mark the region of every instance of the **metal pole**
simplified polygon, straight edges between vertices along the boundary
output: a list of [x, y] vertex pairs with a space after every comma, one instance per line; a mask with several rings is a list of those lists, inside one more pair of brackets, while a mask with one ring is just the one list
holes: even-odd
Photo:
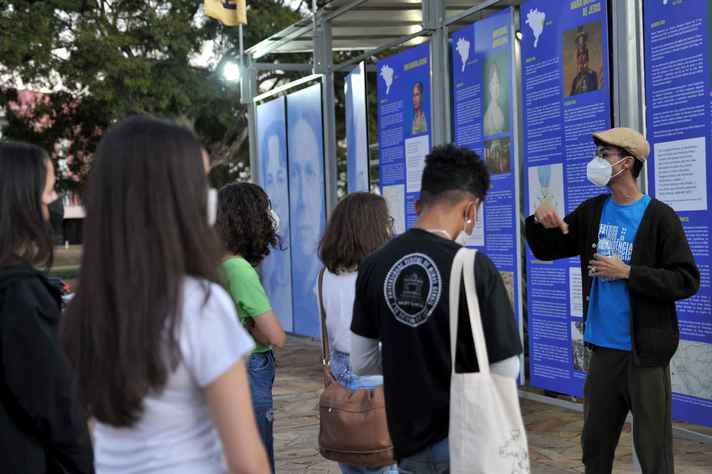
[[[614, 106], [614, 126], [630, 127], [643, 133], [645, 128], [644, 117], [644, 79], [643, 56], [642, 15], [641, 2], [634, 0], [621, 0], [612, 3], [611, 13], [613, 62], [612, 67], [614, 74], [613, 78]], [[641, 173], [640, 182], [643, 191], [647, 188], [645, 173]]]
[[243, 26], [241, 23], [239, 26], [239, 43], [240, 65], [240, 74], [244, 74], [244, 47], [243, 30]]
[[449, 142], [451, 133], [450, 126], [449, 88], [448, 31], [445, 21], [446, 6], [444, 0], [424, 0], [423, 5], [423, 28], [433, 30], [430, 48], [431, 110], [432, 136], [433, 146]]
[[[514, 109], [513, 134], [516, 169], [514, 184], [515, 184], [515, 208], [524, 209], [523, 186], [524, 175], [523, 154], [523, 116], [521, 104], [523, 103], [522, 88], [521, 45], [516, 36], [516, 31], [520, 23], [519, 10], [514, 10], [512, 29], [510, 40], [513, 48], [512, 69], [514, 77], [513, 111]], [[518, 215], [515, 223], [516, 233], [516, 263], [517, 275], [523, 275], [523, 269], [525, 265], [525, 237], [522, 227], [523, 220]], [[524, 294], [523, 283], [520, 278], [517, 287], [517, 307], [519, 336], [522, 340], [522, 348], [525, 344], [524, 337]], [[520, 356], [520, 370], [519, 383], [523, 386], [526, 382], [526, 375], [528, 368], [525, 362], [525, 356], [523, 352]]]
[[257, 90], [257, 70], [252, 66], [250, 57], [248, 59], [246, 73], [246, 77], [243, 77], [243, 81], [246, 82], [246, 87], [242, 88], [248, 93], [243, 98], [243, 103], [246, 103], [247, 108], [249, 145], [250, 169], [252, 182], [259, 183], [259, 165], [257, 151], [256, 114], [256, 105], [253, 99]]
[[[643, 73], [641, 52], [642, 38], [637, 28], [638, 18], [641, 13], [638, 2], [634, 0], [620, 0], [612, 3], [611, 13], [612, 39], [610, 48], [613, 52], [612, 60], [614, 100], [613, 107], [613, 120], [614, 126], [626, 126], [643, 132], [644, 123], [642, 118], [644, 114], [642, 84], [644, 80]], [[641, 469], [635, 446], [634, 425], [635, 421], [631, 417], [630, 421], [632, 434], [632, 462], [634, 471], [639, 473]]]
[[314, 67], [315, 73], [323, 75], [322, 100], [324, 143], [324, 159], [326, 206], [329, 213], [337, 205], [337, 181], [338, 177], [337, 166], [335, 99], [333, 68], [332, 41], [331, 26], [330, 22], [322, 19], [318, 24], [314, 37]]

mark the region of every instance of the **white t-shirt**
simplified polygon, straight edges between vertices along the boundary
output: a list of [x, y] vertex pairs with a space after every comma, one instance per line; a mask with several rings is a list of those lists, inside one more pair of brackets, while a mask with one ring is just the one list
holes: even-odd
[[351, 347], [351, 327], [357, 272], [344, 273], [337, 275], [325, 269], [323, 284], [323, 299], [326, 315], [326, 322], [331, 350], [335, 350], [346, 353], [350, 353]]
[[[95, 465], [98, 474], [129, 474], [133, 473], [172, 474], [221, 474], [225, 472], [220, 441], [210, 416], [202, 388], [213, 382], [253, 349], [254, 342], [238, 321], [234, 305], [229, 295], [218, 285], [188, 277], [184, 283], [179, 339], [182, 360], [161, 393], [148, 396], [144, 399], [144, 411], [141, 420], [130, 428], [117, 428], [100, 423], [96, 423]], [[209, 299], [205, 298], [207, 288], [210, 292]]]

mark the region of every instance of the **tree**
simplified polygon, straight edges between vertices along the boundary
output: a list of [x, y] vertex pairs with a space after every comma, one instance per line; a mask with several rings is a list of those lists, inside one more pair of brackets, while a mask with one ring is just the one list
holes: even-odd
[[[192, 124], [216, 162], [234, 162], [245, 155], [247, 132], [244, 107], [240, 104], [238, 87], [222, 82], [220, 65], [223, 60], [236, 56], [237, 30], [225, 28], [202, 15], [201, 0], [26, 0], [0, 2], [0, 106], [5, 108], [9, 124], [3, 131], [5, 137], [31, 141], [45, 147], [67, 172], [61, 175], [61, 186], [70, 190], [79, 187], [102, 132], [115, 121], [131, 113], [147, 113], [181, 119]], [[288, 6], [287, 0], [261, 0], [250, 2], [246, 40], [248, 46], [299, 19], [299, 14]], [[27, 107], [18, 93], [18, 84], [28, 84], [27, 88], [50, 91]], [[217, 67], [211, 70], [197, 60], [210, 44], [219, 59]], [[277, 79], [290, 76], [272, 72], [259, 79]]]

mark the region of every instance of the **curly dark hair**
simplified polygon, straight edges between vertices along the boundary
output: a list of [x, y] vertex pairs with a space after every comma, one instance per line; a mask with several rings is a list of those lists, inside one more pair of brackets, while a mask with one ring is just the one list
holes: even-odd
[[215, 227], [224, 244], [227, 251], [241, 256], [254, 266], [258, 265], [266, 256], [270, 254], [271, 248], [280, 248], [280, 239], [276, 232], [273, 220], [270, 211], [270, 202], [268, 196], [260, 186], [250, 183], [236, 183], [227, 185], [220, 190], [218, 196], [218, 207], [217, 218]]

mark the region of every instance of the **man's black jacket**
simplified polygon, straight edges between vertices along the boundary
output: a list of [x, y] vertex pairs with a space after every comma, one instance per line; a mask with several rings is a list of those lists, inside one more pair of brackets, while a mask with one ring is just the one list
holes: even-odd
[[60, 317], [60, 291], [42, 275], [27, 265], [0, 268], [0, 473], [40, 474], [66, 472], [83, 474], [94, 472], [92, 447], [85, 419], [80, 410], [73, 376], [57, 342], [57, 328]]
[[[679, 218], [672, 208], [653, 198], [644, 214], [634, 242], [630, 265], [630, 276], [627, 282], [630, 296], [632, 320], [631, 329], [634, 360], [636, 365], [644, 367], [664, 366], [668, 364], [679, 344], [679, 332], [675, 301], [693, 296], [699, 288], [700, 276]], [[535, 221], [533, 215], [526, 219], [526, 239], [535, 257], [541, 260], [550, 260], [580, 256], [583, 280], [584, 322], [587, 314], [592, 278], [588, 276], [588, 262], [593, 259], [596, 248], [600, 220], [604, 204], [610, 195], [604, 194], [588, 200], [564, 218], [569, 227], [568, 235], [563, 234], [560, 229], [546, 229]]]

